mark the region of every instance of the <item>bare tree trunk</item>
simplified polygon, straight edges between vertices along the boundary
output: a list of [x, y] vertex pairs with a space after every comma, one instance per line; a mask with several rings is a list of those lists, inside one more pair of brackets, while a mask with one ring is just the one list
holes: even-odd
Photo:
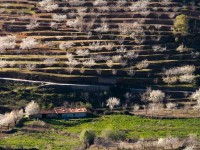
[[148, 113], [148, 109], [146, 104], [145, 106], [145, 115], [149, 114]]

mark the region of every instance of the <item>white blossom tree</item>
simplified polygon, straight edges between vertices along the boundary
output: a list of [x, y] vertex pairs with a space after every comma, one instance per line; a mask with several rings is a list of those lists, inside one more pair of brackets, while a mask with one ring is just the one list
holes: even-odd
[[144, 60], [136, 64], [136, 68], [140, 69], [138, 70], [145, 69], [149, 66], [150, 62], [149, 64], [148, 60]]
[[110, 68], [112, 68], [114, 64], [115, 63], [111, 60], [107, 60], [106, 63], [106, 65]]
[[[165, 97], [165, 93], [159, 90], [152, 90], [151, 88], [147, 88], [147, 90], [139, 96], [141, 97], [141, 102], [142, 100], [145, 104], [145, 108], [146, 112], [147, 115], [148, 108], [154, 109], [161, 108], [160, 105], [162, 101], [163, 101]], [[152, 104], [153, 102], [153, 106]]]
[[71, 75], [75, 68], [73, 66], [69, 66], [71, 67], [67, 67], [66, 70], [65, 68], [66, 72], [70, 73], [70, 75]]
[[4, 36], [0, 37], [0, 53], [3, 53], [4, 50], [13, 49], [15, 48], [16, 44], [16, 36], [12, 36], [8, 35], [9, 36]]
[[58, 29], [58, 23], [54, 22], [50, 22], [50, 26], [52, 30], [54, 30]]
[[193, 93], [190, 97], [190, 99], [198, 101], [197, 102], [197, 103], [193, 108], [196, 110], [200, 110], [200, 89], [197, 90], [197, 91]]
[[140, 108], [141, 107], [137, 104], [136, 103], [133, 107], [133, 111], [138, 111]]
[[91, 67], [96, 65], [96, 64], [95, 60], [94, 60], [90, 58], [90, 59], [87, 60], [83, 62], [83, 65], [90, 68]]
[[157, 142], [157, 146], [160, 148], [165, 149], [174, 149], [178, 147], [181, 147], [183, 144], [183, 142], [178, 139], [178, 138], [170, 136], [165, 137], [167, 138], [159, 138]]
[[39, 22], [38, 24], [37, 20], [31, 20], [29, 24], [27, 26], [26, 24], [26, 29], [29, 30], [33, 30], [37, 28], [38, 26], [39, 28]]
[[61, 50], [65, 50], [65, 51], [70, 48], [74, 45], [75, 45], [75, 43], [71, 41], [66, 41], [68, 42], [61, 42], [59, 45], [59, 49]]
[[95, 0], [93, 3], [94, 6], [106, 6], [107, 5], [107, 1], [105, 0]]
[[9, 129], [12, 123], [13, 125], [14, 123], [14, 119], [11, 113], [7, 113], [2, 116], [0, 125], [3, 126], [7, 126], [8, 128]]
[[71, 6], [80, 6], [84, 4], [85, 2], [85, 0], [66, 0], [69, 4]]
[[39, 44], [35, 38], [31, 37], [29, 37], [22, 39], [22, 42], [20, 44], [20, 48], [24, 50], [27, 49], [28, 51], [37, 47]]
[[193, 65], [187, 65], [179, 67], [174, 67], [169, 69], [165, 69], [163, 73], [163, 80], [164, 82], [169, 84], [176, 83], [178, 81], [182, 83], [193, 83], [195, 80], [194, 72], [195, 70], [195, 66]]
[[56, 14], [52, 14], [53, 21], [54, 20], [60, 22], [62, 22], [66, 20], [67, 18], [67, 16], [65, 15]]
[[14, 119], [13, 120], [15, 126], [23, 117], [24, 116], [23, 109], [19, 110], [14, 110], [10, 112], [10, 116]]
[[152, 90], [149, 94], [148, 100], [154, 103], [158, 103], [162, 102], [165, 97], [165, 93], [160, 90]]
[[29, 71], [33, 70], [38, 66], [35, 64], [26, 64], [25, 66], [28, 71], [29, 69]]
[[94, 30], [94, 31], [99, 32], [108, 32], [109, 30], [109, 26], [107, 22], [104, 22], [107, 20], [105, 18], [103, 19], [102, 20], [101, 26], [95, 29]]
[[80, 64], [80, 62], [76, 61], [78, 60], [73, 59], [65, 62], [70, 68], [74, 68], [76, 66]]
[[51, 12], [57, 9], [58, 9], [58, 4], [54, 3], [54, 1], [52, 0], [44, 0], [40, 2], [39, 1], [39, 6], [41, 10], [44, 10], [48, 12]]
[[167, 109], [170, 110], [176, 109], [177, 105], [178, 104], [170, 102], [166, 104]]
[[131, 6], [129, 8], [131, 11], [136, 12], [142, 12], [146, 11], [148, 6], [149, 6], [150, 2], [150, 0], [138, 0], [140, 1], [133, 2]]
[[114, 97], [110, 97], [107, 101], [107, 107], [108, 105], [110, 109], [113, 110], [114, 106], [116, 106], [120, 104], [120, 100], [118, 98]]
[[76, 50], [76, 54], [79, 56], [85, 57], [85, 56], [89, 55], [89, 50]]
[[3, 115], [0, 114], [0, 126], [7, 126], [8, 128], [9, 129], [11, 125], [14, 126], [23, 118], [24, 114], [22, 109], [20, 110], [14, 110], [9, 113], [7, 113]]
[[0, 121], [1, 119], [0, 123], [0, 127], [2, 127], [4, 124], [4, 115], [0, 114]]
[[39, 105], [34, 101], [31, 101], [30, 104], [29, 102], [25, 108], [25, 112], [27, 116], [33, 115], [38, 113], [40, 109]]
[[66, 58], [70, 61], [74, 59], [74, 55], [71, 53], [66, 53]]
[[8, 65], [12, 68], [15, 66], [16, 62], [14, 61], [8, 61]]
[[0, 66], [1, 70], [5, 67], [7, 66], [7, 61], [3, 59], [0, 59]]
[[55, 64], [56, 62], [56, 58], [48, 58], [44, 59], [43, 63], [47, 66], [51, 66]]

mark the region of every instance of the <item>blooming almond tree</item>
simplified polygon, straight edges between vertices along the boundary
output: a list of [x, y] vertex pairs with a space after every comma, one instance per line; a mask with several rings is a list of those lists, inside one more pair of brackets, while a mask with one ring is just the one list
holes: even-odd
[[79, 56], [81, 56], [85, 57], [85, 56], [89, 55], [89, 50], [76, 50], [76, 54]]
[[144, 60], [136, 64], [136, 68], [140, 70], [143, 69], [145, 69], [149, 66], [150, 62], [149, 64], [148, 60]]
[[174, 148], [179, 147], [183, 145], [183, 142], [178, 139], [178, 138], [170, 136], [165, 137], [167, 138], [159, 138], [157, 142], [157, 146], [160, 148], [165, 149], [176, 149]]
[[156, 103], [162, 102], [165, 97], [165, 93], [159, 90], [152, 90], [149, 95], [149, 99], [148, 97], [149, 101], [153, 101], [151, 102]]
[[197, 106], [196, 104], [193, 108], [196, 110], [200, 110], [200, 89], [198, 90], [191, 95], [190, 98], [190, 99], [198, 101], [197, 102]]
[[94, 6], [106, 6], [107, 5], [107, 1], [105, 0], [95, 0], [93, 3]]
[[85, 67], [89, 67], [89, 68], [96, 65], [96, 64], [95, 60], [94, 60], [90, 58], [90, 59], [87, 60], [83, 62], [83, 64]]
[[0, 121], [1, 119], [0, 123], [0, 127], [2, 127], [4, 124], [4, 115], [0, 114]]
[[33, 30], [37, 28], [38, 26], [39, 28], [39, 22], [38, 24], [37, 20], [31, 20], [29, 24], [27, 25], [26, 26], [27, 30]]
[[[153, 108], [153, 109], [157, 107], [157, 108], [161, 108], [160, 106], [158, 107], [155, 105], [160, 105], [162, 101], [163, 101], [165, 97], [165, 93], [159, 90], [152, 90], [151, 88], [147, 88], [146, 92], [145, 92], [140, 95], [141, 99], [145, 104], [146, 115], [147, 113], [147, 109], [149, 108]], [[152, 104], [153, 102], [153, 106]]]
[[12, 117], [14, 125], [16, 125], [23, 117], [24, 116], [23, 109], [19, 110], [15, 110], [11, 111], [9, 115], [11, 116], [9, 117]]
[[0, 126], [7, 126], [8, 128], [9, 129], [11, 125], [15, 126], [23, 117], [24, 114], [22, 109], [20, 110], [14, 110], [9, 113], [7, 113], [3, 115], [0, 114]]
[[0, 52], [1, 54], [4, 50], [13, 49], [14, 49], [16, 45], [16, 36], [12, 36], [8, 35], [9, 36], [4, 36], [0, 37]]
[[116, 106], [120, 104], [120, 100], [118, 98], [114, 97], [110, 97], [107, 101], [107, 107], [108, 105], [110, 109], [113, 110], [114, 106]]
[[26, 64], [25, 66], [27, 70], [31, 71], [35, 69], [37, 65], [35, 64]]
[[54, 20], [60, 22], [62, 22], [66, 20], [67, 18], [67, 16], [66, 15], [52, 14], [53, 21]]
[[66, 41], [68, 42], [63, 42], [59, 44], [59, 49], [61, 50], [65, 50], [65, 51], [70, 48], [74, 45], [74, 42], [70, 41]]
[[132, 4], [129, 8], [131, 11], [136, 12], [143, 12], [147, 10], [149, 3], [150, 5], [150, 0], [141, 0], [137, 1], [133, 3]]
[[52, 30], [54, 30], [58, 29], [58, 23], [54, 22], [50, 22], [50, 26]]
[[72, 61], [74, 59], [74, 55], [71, 53], [66, 53], [66, 58], [70, 61]]
[[53, 0], [44, 0], [40, 2], [39, 3], [40, 9], [43, 10], [48, 11], [46, 12], [51, 12], [57, 9], [58, 9], [58, 4], [55, 4]]
[[195, 82], [195, 74], [194, 76], [195, 66], [193, 65], [186, 65], [184, 66], [171, 68], [166, 70], [164, 70], [163, 75], [164, 75], [162, 79], [163, 79], [163, 81], [169, 84], [176, 83], [178, 81], [182, 83], [191, 83]]
[[5, 67], [7, 66], [7, 61], [2, 59], [0, 59], [0, 66], [1, 70]]
[[171, 110], [176, 109], [177, 105], [178, 104], [170, 102], [166, 104], [166, 108], [169, 110]]
[[69, 4], [71, 6], [80, 6], [84, 4], [85, 2], [85, 0], [66, 0]]
[[39, 43], [37, 42], [35, 38], [31, 37], [29, 37], [22, 39], [22, 42], [20, 44], [20, 48], [24, 50], [25, 49], [27, 49], [29, 52], [29, 50], [37, 47]]
[[31, 101], [30, 104], [29, 102], [25, 108], [25, 112], [28, 116], [33, 115], [38, 113], [40, 109], [38, 104], [34, 101]]
[[47, 66], [51, 66], [55, 64], [56, 62], [56, 58], [48, 58], [44, 59], [43, 63]]
[[78, 60], [73, 59], [65, 62], [68, 66], [69, 67], [74, 67], [80, 64], [80, 62], [76, 61]]
[[114, 63], [112, 60], [108, 60], [107, 59], [106, 64], [110, 69], [113, 67]]
[[14, 119], [12, 114], [11, 113], [7, 113], [3, 115], [0, 122], [0, 126], [6, 126], [7, 124], [8, 130], [10, 128], [11, 124], [14, 124]]

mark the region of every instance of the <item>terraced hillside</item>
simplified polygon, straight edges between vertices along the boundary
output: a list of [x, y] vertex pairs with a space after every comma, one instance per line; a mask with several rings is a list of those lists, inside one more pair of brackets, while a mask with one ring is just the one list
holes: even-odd
[[[0, 59], [0, 77], [7, 77], [66, 83], [108, 85], [116, 85], [134, 88], [139, 88], [144, 89], [150, 86], [157, 89], [164, 89], [166, 93], [171, 95], [171, 100], [178, 100], [182, 103], [190, 103], [185, 100], [186, 91], [193, 91], [198, 88], [199, 72], [199, 59], [198, 44], [199, 40], [198, 36], [200, 21], [200, 2], [184, 2], [177, 0], [152, 0], [148, 1], [122, 0], [114, 1], [98, 0], [94, 1], [86, 0], [62, 0], [49, 1], [48, 5], [38, 0], [0, 0], [1, 36], [16, 36], [16, 46], [6, 49], [5, 46], [0, 49], [1, 54]], [[177, 15], [186, 14], [190, 22], [190, 31], [196, 34], [189, 34], [186, 48], [175, 40], [172, 29]], [[182, 79], [172, 78], [168, 83], [164, 82], [173, 74], [166, 73], [168, 69], [175, 67], [182, 67], [187, 65], [195, 67], [195, 71], [189, 73], [190, 79]], [[187, 75], [187, 68], [180, 73], [182, 76]], [[181, 68], [175, 68], [175, 70], [171, 69], [171, 73]]]

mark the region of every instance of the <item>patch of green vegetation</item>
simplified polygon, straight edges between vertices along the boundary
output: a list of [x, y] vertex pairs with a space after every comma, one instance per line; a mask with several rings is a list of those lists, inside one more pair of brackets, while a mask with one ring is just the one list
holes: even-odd
[[57, 128], [67, 131], [67, 132], [79, 134], [83, 129], [90, 129], [94, 131], [99, 135], [101, 134], [102, 130], [107, 129], [120, 130], [125, 131], [128, 138], [140, 138], [138, 137], [152, 139], [160, 137], [164, 137], [168, 135], [170, 135], [183, 138], [192, 133], [196, 133], [200, 138], [200, 129], [199, 125], [200, 123], [200, 119], [171, 119], [173, 120], [167, 119], [155, 119], [143, 118], [135, 116], [123, 115], [112, 115], [108, 116], [104, 116], [97, 118], [82, 119], [66, 120], [47, 120], [45, 121]]
[[173, 33], [176, 35], [177, 34], [181, 34], [185, 35], [189, 33], [189, 24], [188, 17], [186, 15], [182, 14], [178, 16], [177, 16], [174, 23]]
[[[21, 13], [29, 14], [34, 15], [35, 13], [36, 12], [28, 9], [21, 9], [20, 12]], [[19, 9], [5, 9], [5, 12], [10, 13], [14, 12], [15, 13], [19, 13]]]
[[40, 133], [32, 133], [18, 132], [12, 136], [9, 136], [0, 140], [0, 147], [11, 148], [16, 148], [20, 149], [27, 148], [46, 149], [63, 150], [63, 149], [68, 150], [70, 150], [76, 148], [80, 143], [79, 138], [64, 135], [49, 131], [50, 132]]
[[0, 7], [5, 7], [14, 6], [12, 7], [16, 6], [20, 7], [19, 6], [21, 7], [34, 8], [34, 7], [35, 6], [26, 4], [12, 3], [3, 3], [5, 4], [0, 4]]
[[26, 106], [26, 104], [32, 100], [34, 100], [39, 104], [41, 108], [49, 108], [61, 106], [63, 105], [63, 102], [67, 101], [70, 103], [78, 103], [82, 102], [88, 106], [92, 105], [94, 108], [99, 107], [100, 102], [105, 101], [107, 97], [109, 97], [110, 92], [106, 92], [102, 91], [98, 93], [90, 93], [86, 91], [80, 90], [73, 90], [69, 87], [47, 87], [49, 86], [44, 87], [39, 83], [35, 83], [8, 81], [2, 81], [4, 80], [0, 81], [1, 86], [0, 95], [1, 97], [0, 106], [9, 108], [10, 109], [19, 109], [25, 106]]
[[[55, 128], [55, 131], [50, 130], [47, 132], [31, 133], [19, 131], [22, 129], [18, 127], [18, 132], [17, 132], [11, 136], [9, 136], [0, 140], [0, 147], [26, 148], [32, 148], [45, 149], [49, 148], [58, 150], [63, 149], [68, 150], [76, 148], [82, 144], [79, 138], [80, 133], [84, 130], [90, 130], [94, 131], [97, 136], [102, 137], [102, 132], [106, 129], [110, 129], [114, 131], [122, 131], [127, 138], [134, 139], [142, 138], [149, 139], [156, 139], [159, 137], [165, 137], [171, 135], [175, 137], [184, 138], [193, 133], [200, 137], [200, 129], [199, 125], [200, 123], [200, 119], [156, 119], [142, 118], [137, 116], [121, 115], [111, 115], [107, 116], [103, 116], [96, 118], [91, 118], [75, 119], [65, 120], [49, 119], [43, 120], [51, 126]], [[31, 124], [31, 121], [25, 123], [25, 126]], [[66, 135], [61, 133], [68, 133]]]

